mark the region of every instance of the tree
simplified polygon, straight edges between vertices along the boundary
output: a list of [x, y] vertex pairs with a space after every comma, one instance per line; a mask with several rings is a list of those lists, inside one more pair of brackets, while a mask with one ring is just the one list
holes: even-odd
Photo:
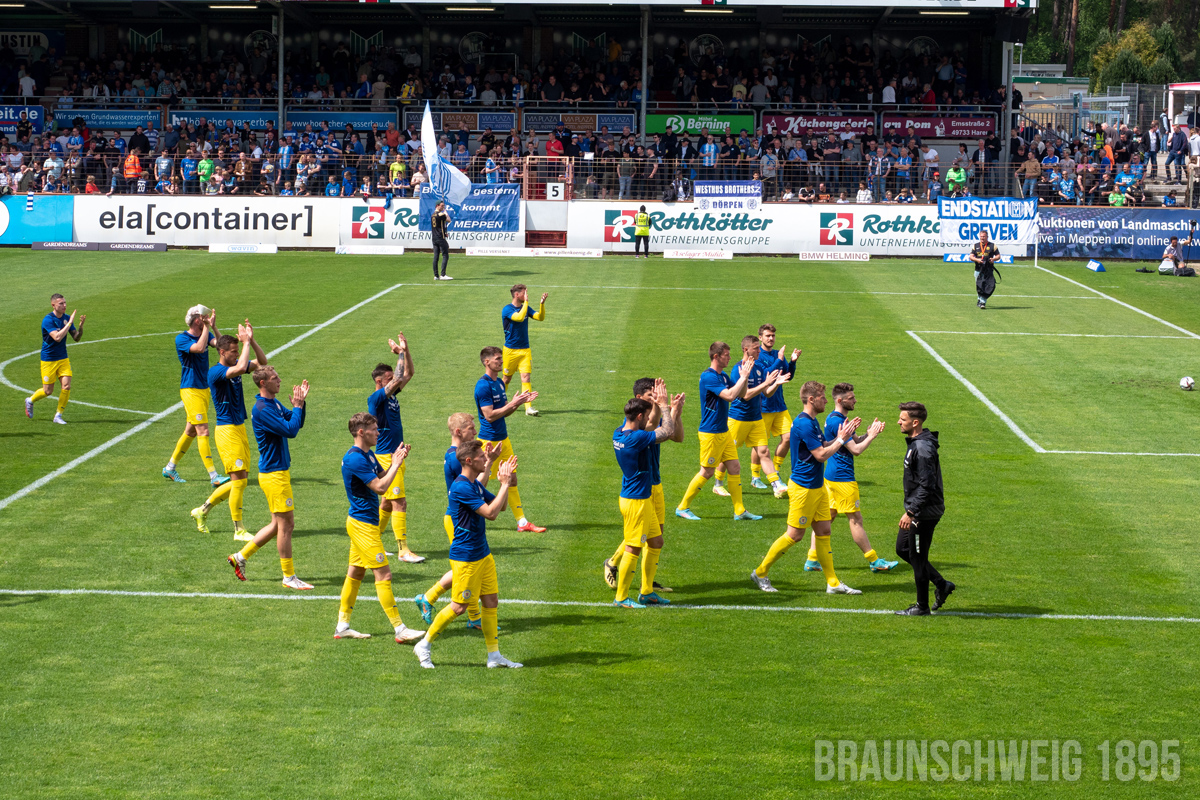
[[1071, 0], [1071, 9], [1068, 21], [1065, 37], [1067, 44], [1067, 48], [1066, 71], [1068, 75], [1074, 75], [1076, 34], [1078, 29], [1079, 11], [1080, 0]]
[[1169, 21], [1164, 20], [1158, 27], [1153, 30], [1153, 36], [1159, 56], [1166, 59], [1176, 73], [1181, 69], [1182, 59], [1177, 36]]
[[1148, 74], [1148, 83], [1155, 84], [1167, 84], [1174, 83], [1179, 81], [1179, 76], [1176, 70], [1168, 58], [1164, 55], [1160, 55], [1156, 61], [1149, 67]]
[[1125, 83], [1150, 83], [1149, 71], [1142, 58], [1131, 49], [1121, 49], [1111, 61], [1099, 72], [1098, 86], [1113, 86]]

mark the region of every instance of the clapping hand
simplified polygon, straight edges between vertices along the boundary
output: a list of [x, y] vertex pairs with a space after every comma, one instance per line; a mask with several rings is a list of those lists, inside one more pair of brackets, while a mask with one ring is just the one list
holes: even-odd
[[873, 436], [871, 437], [877, 436], [885, 429], [885, 423], [876, 418], [874, 420], [868, 429], [868, 435]]
[[407, 348], [407, 342], [402, 332], [397, 335], [397, 340], [389, 339], [388, 343], [391, 350], [394, 354], [399, 355], [403, 354]]
[[498, 474], [499, 480], [502, 485], [510, 486], [515, 484], [515, 474], [517, 467], [517, 458], [514, 454], [508, 460], [501, 462], [498, 468]]
[[393, 460], [399, 463], [403, 462], [411, 450], [411, 445], [401, 442], [393, 454]]
[[251, 331], [248, 327], [248, 323], [238, 324], [237, 337], [238, 341], [242, 343], [247, 343], [251, 337]]
[[670, 402], [672, 414], [677, 417], [678, 417], [681, 412], [685, 399], [685, 393], [680, 393], [680, 394], [672, 396]]
[[292, 405], [295, 407], [303, 407], [310, 388], [307, 380], [303, 380], [301, 385], [297, 386], [293, 386], [292, 395]]
[[660, 378], [656, 378], [651, 393], [652, 400], [651, 401], [654, 405], [660, 407], [666, 406], [670, 403], [669, 395], [666, 390], [664, 380]]
[[540, 303], [544, 304], [548, 298], [548, 293], [543, 293]]
[[853, 436], [855, 431], [861, 423], [861, 418], [856, 417], [850, 420], [847, 420], [840, 425], [838, 429], [838, 438], [844, 441], [849, 439]]

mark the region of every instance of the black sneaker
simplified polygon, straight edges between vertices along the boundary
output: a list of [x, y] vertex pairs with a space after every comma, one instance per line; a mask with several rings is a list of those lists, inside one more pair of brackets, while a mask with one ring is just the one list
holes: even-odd
[[904, 610], [896, 611], [894, 614], [904, 616], [925, 616], [931, 614], [930, 610], [921, 608], [917, 603], [911, 604], [911, 606]]
[[1147, 268], [1139, 268], [1134, 270], [1136, 271], [1134, 272], [1141, 273], [1151, 273], [1151, 270]]
[[668, 593], [673, 592], [673, 589], [669, 587], [665, 587], [657, 581], [653, 581], [653, 589], [655, 593], [664, 592]]
[[953, 582], [945, 581], [945, 591], [935, 588], [935, 601], [932, 610], [939, 610], [944, 604], [950, 595], [955, 590], [956, 586]]

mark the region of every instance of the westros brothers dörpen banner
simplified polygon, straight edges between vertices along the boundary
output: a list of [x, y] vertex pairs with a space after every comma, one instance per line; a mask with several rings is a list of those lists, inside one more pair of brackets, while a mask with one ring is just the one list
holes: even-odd
[[[691, 204], [645, 203], [651, 220], [650, 247], [654, 252], [668, 249], [719, 248], [738, 253], [780, 253], [785, 254], [823, 252], [836, 256], [840, 253], [864, 252], [876, 255], [917, 255], [940, 256], [947, 252], [966, 251], [969, 245], [943, 244], [936, 205], [843, 205], [765, 204], [752, 211], [705, 211]], [[612, 251], [632, 250], [634, 239], [633, 222], [641, 202], [574, 202], [570, 206], [568, 244], [570, 248], [597, 248]]]

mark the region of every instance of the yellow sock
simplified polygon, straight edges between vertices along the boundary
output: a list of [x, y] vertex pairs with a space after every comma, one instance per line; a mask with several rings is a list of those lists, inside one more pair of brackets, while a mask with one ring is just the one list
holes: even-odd
[[234, 523], [241, 523], [243, 519], [243, 508], [244, 494], [248, 483], [248, 479], [240, 479], [231, 481], [226, 485], [230, 487], [229, 501], [231, 518]]
[[627, 551], [623, 555], [619, 566], [618, 581], [618, 585], [615, 599], [619, 602], [628, 598], [632, 580], [634, 568], [637, 562], [638, 556]]
[[61, 414], [66, 407], [68, 403], [70, 395], [70, 389], [62, 389], [59, 395], [57, 407], [57, 413]]
[[817, 559], [821, 564], [822, 570], [825, 576], [828, 586], [836, 586], [841, 583], [834, 570], [831, 547], [830, 536], [816, 536]]
[[[532, 391], [532, 384], [522, 381], [521, 384], [521, 388], [523, 392], [528, 392]], [[527, 410], [532, 406], [531, 402], [528, 402], [523, 405]]]
[[524, 517], [523, 506], [517, 487], [513, 486], [509, 488], [508, 497], [508, 505], [515, 519], [519, 524]]
[[488, 654], [498, 652], [498, 608], [482, 608], [482, 629], [484, 634], [486, 647]]
[[212, 456], [211, 443], [207, 436], [197, 437], [198, 450], [206, 469], [210, 474], [216, 471]]
[[385, 581], [375, 581], [376, 594], [379, 601], [393, 628], [399, 627], [402, 623], [400, 615], [397, 609], [390, 579]]
[[767, 482], [772, 485], [779, 481], [778, 471], [771, 467], [771, 471], [766, 474]]
[[206, 503], [210, 508], [218, 504], [228, 498], [232, 491], [233, 487], [233, 481], [229, 481], [214, 490], [211, 494]]
[[294, 576], [293, 558], [280, 558], [281, 567], [284, 578], [289, 578]]
[[49, 396], [42, 388], [40, 388], [32, 394], [30, 398], [31, 402], [36, 402]]
[[772, 545], [761, 563], [755, 570], [755, 574], [761, 577], [766, 577], [770, 568], [787, 550], [793, 546], [796, 542], [785, 534], [777, 539]]
[[761, 478], [762, 474], [762, 469], [761, 464], [757, 463], [752, 463], [751, 468], [752, 478]]
[[259, 545], [252, 541], [246, 544], [240, 551], [241, 556], [245, 559], [248, 559], [256, 553], [259, 549]]
[[708, 479], [699, 471], [692, 479], [678, 508], [681, 510], [685, 510], [689, 508], [692, 500], [696, 497]]
[[448, 605], [436, 615], [432, 624], [426, 634], [426, 639], [432, 641], [438, 637], [442, 631], [456, 616], [453, 610], [452, 606]]
[[346, 576], [341, 593], [339, 613], [339, 622], [343, 622], [348, 623], [358, 594], [361, 583], [361, 579], [354, 579], [348, 576]]
[[609, 561], [613, 565], [619, 566], [622, 554], [624, 553], [625, 547], [624, 541], [619, 544], [617, 549]]
[[740, 474], [736, 475], [731, 474], [728, 478], [727, 483], [727, 488], [731, 496], [733, 504], [735, 516], [744, 513], [746, 509], [743, 503], [741, 478]]
[[776, 470], [778, 472], [779, 468], [783, 465], [786, 456], [774, 456], [772, 460]]
[[178, 440], [170, 460], [171, 464], [178, 464], [182, 459], [183, 455], [187, 452], [195, 438], [185, 433]]
[[810, 549], [808, 550], [807, 557], [807, 561], [817, 561], [818, 559], [817, 552], [815, 544], [814, 545], [810, 545]]
[[384, 510], [382, 507], [379, 512], [380, 525], [379, 528], [382, 540], [383, 534], [387, 532], [390, 522], [392, 512], [389, 510]]
[[425, 594], [424, 597], [430, 604], [435, 604], [445, 591], [439, 582], [434, 584]]
[[467, 610], [466, 612], [469, 620], [476, 621], [481, 618], [481, 614], [480, 605], [476, 599], [472, 599], [467, 605]]
[[726, 470], [722, 467], [718, 467], [715, 472], [715, 480], [718, 482], [725, 482], [727, 475]]
[[641, 578], [641, 594], [650, 594], [654, 592], [653, 584], [661, 552], [661, 548], [655, 548], [647, 547], [645, 554], [642, 559]]
[[870, 563], [874, 562], [878, 557], [877, 552], [873, 549], [872, 549], [864, 553], [864, 557], [867, 562]]
[[391, 522], [395, 536], [401, 551], [402, 552], [407, 549], [406, 534], [407, 527], [406, 520], [406, 512], [402, 511], [392, 513]]

